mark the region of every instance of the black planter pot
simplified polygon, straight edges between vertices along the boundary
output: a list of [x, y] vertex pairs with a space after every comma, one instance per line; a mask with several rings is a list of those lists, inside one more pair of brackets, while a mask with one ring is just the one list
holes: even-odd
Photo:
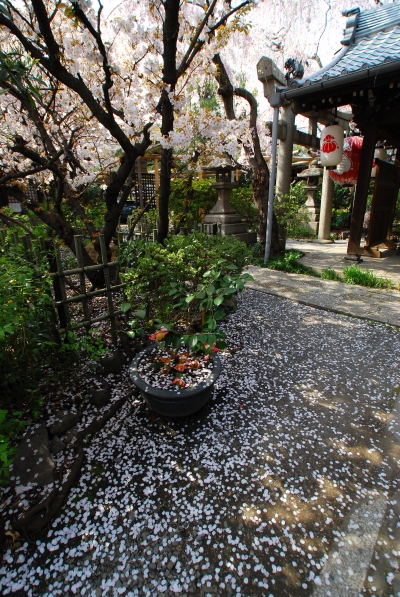
[[138, 372], [138, 364], [142, 359], [146, 353], [154, 348], [153, 344], [140, 352], [133, 360], [130, 367], [130, 375], [134, 384], [139, 390], [141, 394], [150, 408], [161, 415], [173, 417], [180, 417], [189, 415], [198, 411], [206, 405], [211, 396], [214, 384], [221, 372], [221, 363], [218, 354], [215, 353], [211, 355], [212, 365], [212, 372], [206, 381], [200, 383], [193, 388], [182, 388], [178, 390], [167, 390], [153, 387], [148, 385], [140, 376]]

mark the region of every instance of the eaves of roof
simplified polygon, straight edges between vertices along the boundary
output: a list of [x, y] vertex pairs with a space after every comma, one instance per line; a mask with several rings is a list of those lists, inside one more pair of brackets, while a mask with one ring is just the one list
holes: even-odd
[[[348, 11], [350, 15], [346, 29], [347, 37], [342, 43], [350, 44], [344, 46], [331, 63], [318, 71], [301, 80], [292, 81], [290, 88], [280, 90], [283, 97], [288, 100], [317, 92], [326, 89], [342, 88], [353, 83], [390, 73], [400, 72], [400, 1], [396, 0], [391, 4], [387, 4], [379, 8], [366, 11], [360, 13], [356, 10]], [[353, 26], [353, 32], [349, 26], [349, 23]]]

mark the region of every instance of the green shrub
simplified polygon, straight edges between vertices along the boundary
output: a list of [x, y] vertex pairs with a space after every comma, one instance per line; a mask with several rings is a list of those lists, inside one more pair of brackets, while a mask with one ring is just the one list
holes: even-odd
[[376, 276], [372, 270], [365, 270], [354, 264], [347, 267], [343, 268], [344, 281], [349, 284], [359, 285], [367, 287], [376, 288], [387, 288], [389, 289], [393, 287], [393, 283], [388, 279]]
[[309, 238], [313, 236], [312, 232], [305, 224], [308, 220], [308, 211], [304, 204], [307, 199], [303, 182], [291, 183], [290, 194], [282, 197], [282, 202], [274, 202], [274, 211], [279, 225], [284, 228], [285, 232], [287, 238]]
[[53, 354], [55, 344], [52, 333], [54, 327], [53, 318], [53, 311], [50, 293], [50, 279], [47, 275], [47, 266], [46, 255], [42, 253], [38, 245], [34, 247], [35, 259], [34, 264], [28, 259], [22, 244], [15, 244], [10, 241], [11, 231], [7, 231], [5, 246], [0, 249], [0, 425], [0, 477], [4, 478], [7, 474], [14, 450], [14, 445], [30, 419], [39, 417], [42, 403], [38, 390], [38, 383], [41, 373], [41, 367], [48, 357]]
[[339, 208], [341, 209], [335, 209], [333, 212], [331, 226], [332, 229], [336, 229], [349, 228], [350, 222], [351, 213], [349, 209], [345, 209]]
[[243, 186], [232, 190], [230, 196], [230, 201], [232, 205], [247, 225], [249, 230], [257, 231], [259, 226], [259, 217], [258, 210], [253, 201], [253, 191], [251, 186]]
[[174, 309], [170, 293], [172, 283], [185, 285], [189, 293], [194, 291], [201, 282], [204, 273], [220, 260], [225, 260], [227, 265], [233, 264], [241, 271], [246, 263], [247, 255], [247, 246], [236, 238], [220, 236], [212, 236], [197, 232], [184, 236], [169, 236], [164, 246], [158, 243], [148, 243], [142, 246], [142, 250], [135, 260], [131, 261], [132, 267], [121, 274], [122, 278], [129, 283], [126, 292], [127, 298], [133, 310], [144, 309], [148, 318], [157, 318], [167, 321], [171, 320]]
[[321, 274], [321, 278], [323, 279], [335, 281], [341, 281], [341, 279], [334, 269], [330, 268], [326, 268]]
[[300, 251], [292, 250], [287, 250], [284, 254], [273, 257], [269, 260], [267, 265], [268, 269], [283, 271], [289, 273], [294, 273], [311, 275], [316, 276], [315, 270], [300, 263], [299, 264], [298, 259], [304, 255]]
[[9, 474], [9, 466], [16, 451], [15, 440], [20, 437], [23, 431], [29, 423], [24, 417], [24, 413], [21, 411], [16, 411], [10, 412], [6, 409], [0, 409], [0, 482], [4, 480]]
[[334, 211], [337, 211], [341, 210], [349, 212], [351, 209], [354, 193], [354, 188], [350, 187], [346, 187], [335, 182], [334, 181], [333, 201], [332, 203]]
[[[199, 210], [203, 209], [207, 214], [215, 203], [217, 199], [217, 192], [211, 187], [211, 183], [216, 181], [200, 180], [193, 180], [192, 184], [194, 191], [194, 196], [189, 206], [189, 212], [193, 221], [195, 222], [199, 221]], [[188, 182], [185, 180], [176, 180], [171, 182], [171, 192], [169, 200], [169, 211], [174, 213], [174, 218], [178, 219], [183, 212]]]
[[52, 333], [54, 327], [52, 303], [50, 292], [50, 279], [47, 275], [47, 263], [45, 254], [41, 253], [38, 246], [35, 248], [36, 262], [35, 266], [27, 259], [22, 245], [17, 245], [6, 241], [6, 246], [0, 250], [0, 367], [2, 374], [0, 381], [1, 407], [24, 409], [29, 407], [32, 397], [26, 390], [34, 391], [37, 387], [38, 369], [45, 355], [52, 351], [54, 343]]

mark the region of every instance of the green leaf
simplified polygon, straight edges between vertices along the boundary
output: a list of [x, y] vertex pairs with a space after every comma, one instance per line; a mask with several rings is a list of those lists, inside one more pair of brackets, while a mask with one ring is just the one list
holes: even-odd
[[254, 280], [253, 276], [247, 273], [245, 273], [241, 275], [241, 279], [245, 281], [250, 281]]
[[197, 299], [204, 299], [206, 295], [206, 292], [203, 290], [197, 294]]
[[207, 343], [211, 346], [215, 343], [216, 339], [216, 335], [214, 334], [207, 334]]
[[215, 330], [217, 326], [217, 323], [215, 319], [214, 318], [210, 318], [207, 322], [206, 326], [204, 326], [208, 329], [206, 330], [211, 332]]
[[194, 295], [190, 295], [188, 296], [184, 299], [187, 304], [188, 304], [194, 300], [195, 296]]
[[216, 343], [216, 347], [221, 350], [226, 348], [227, 347], [227, 343], [222, 340], [217, 340]]
[[237, 266], [233, 264], [228, 264], [230, 265], [227, 265], [226, 269], [233, 271], [233, 270], [237, 270], [238, 268]]
[[203, 344], [207, 342], [207, 334], [198, 334], [197, 337], [199, 342]]
[[146, 317], [146, 310], [145, 310], [140, 309], [133, 312], [133, 315], [141, 319], [147, 318]]
[[220, 321], [221, 320], [225, 317], [226, 313], [224, 309], [220, 308], [222, 309], [217, 309], [214, 313], [214, 317], [216, 321]]
[[126, 313], [131, 307], [131, 303], [122, 303], [120, 306], [121, 309], [123, 313]]
[[175, 334], [173, 334], [171, 338], [171, 343], [174, 348], [179, 348], [181, 345], [181, 338], [179, 335]]
[[192, 335], [194, 336], [190, 336], [188, 340], [188, 347], [193, 350], [198, 343], [198, 339], [197, 335]]
[[216, 290], [214, 285], [210, 285], [206, 290], [207, 295], [209, 296], [213, 294]]
[[221, 305], [224, 300], [224, 297], [222, 296], [217, 296], [214, 300], [214, 305], [217, 306]]

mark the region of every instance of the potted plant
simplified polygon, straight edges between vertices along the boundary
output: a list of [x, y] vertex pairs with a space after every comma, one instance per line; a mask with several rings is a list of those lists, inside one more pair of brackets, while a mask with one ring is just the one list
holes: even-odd
[[[215, 340], [212, 345], [207, 343], [209, 334], [201, 334], [188, 336], [182, 335], [166, 326], [162, 326], [148, 337], [154, 342], [138, 354], [134, 359], [130, 367], [130, 374], [134, 384], [152, 410], [162, 415], [175, 417], [193, 414], [205, 406], [211, 396], [214, 384], [221, 372], [221, 364], [218, 354], [218, 349], [226, 346], [222, 340]], [[217, 335], [213, 334], [211, 340]], [[222, 332], [216, 334], [221, 336]]]
[[243, 289], [245, 282], [252, 277], [248, 274], [239, 274], [235, 266], [229, 264], [224, 260], [219, 260], [216, 265], [203, 274], [202, 283], [198, 284], [196, 290], [188, 289], [188, 285], [172, 282], [169, 294], [174, 303], [175, 324], [167, 325], [156, 319], [149, 320], [147, 310], [138, 310], [134, 312], [135, 318], [130, 323], [131, 329], [130, 336], [143, 338], [147, 335], [153, 343], [138, 354], [131, 364], [130, 373], [132, 380], [150, 407], [160, 414], [168, 416], [185, 416], [200, 410], [209, 400], [215, 382], [220, 374], [221, 366], [218, 351], [227, 347], [224, 341], [225, 335], [216, 325], [227, 315], [228, 304], [232, 302], [232, 296]]

